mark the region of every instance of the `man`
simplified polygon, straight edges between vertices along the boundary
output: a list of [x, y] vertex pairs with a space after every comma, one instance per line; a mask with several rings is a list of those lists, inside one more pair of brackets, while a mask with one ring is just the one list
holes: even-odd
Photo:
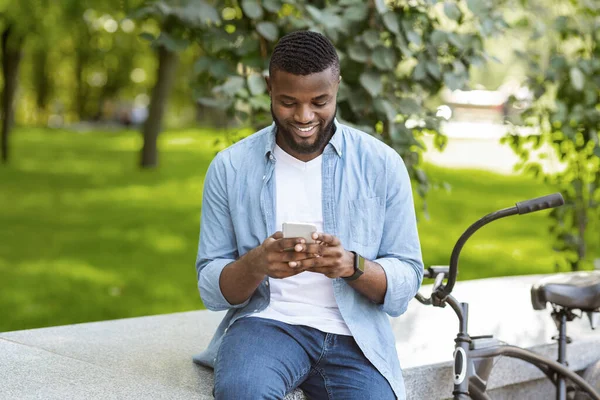
[[[405, 165], [395, 151], [369, 135], [338, 123], [335, 118], [340, 72], [338, 56], [330, 41], [318, 33], [302, 31], [287, 35], [278, 42], [272, 55], [267, 82], [274, 124], [219, 153], [209, 167], [204, 186], [200, 242], [196, 265], [200, 295], [209, 310], [229, 310], [207, 349], [195, 358], [195, 362], [215, 368], [215, 398], [220, 399], [280, 399], [299, 386], [310, 399], [405, 399], [405, 390], [388, 315], [397, 316], [403, 313], [421, 284], [423, 269], [410, 183]], [[292, 221], [316, 224], [319, 233], [313, 235], [314, 244], [300, 238], [283, 238], [281, 223]]]

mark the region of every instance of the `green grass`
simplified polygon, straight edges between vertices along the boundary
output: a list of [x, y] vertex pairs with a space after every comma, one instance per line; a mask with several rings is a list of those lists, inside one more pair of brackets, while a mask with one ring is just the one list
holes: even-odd
[[[42, 129], [17, 129], [12, 138], [12, 162], [0, 170], [0, 331], [12, 330], [198, 309], [203, 308], [197, 292], [194, 262], [196, 257], [203, 178], [208, 165], [215, 153], [214, 142], [219, 133], [208, 130], [184, 130], [167, 132], [160, 137], [161, 167], [152, 171], [142, 171], [136, 167], [141, 140], [137, 131], [80, 133]], [[446, 264], [455, 239], [468, 224], [486, 213], [529, 197], [549, 193], [550, 189], [525, 178], [501, 176], [473, 171], [457, 171], [428, 167], [429, 175], [452, 184], [452, 192], [432, 191], [428, 201], [430, 219], [420, 218], [420, 232], [426, 264]], [[508, 219], [485, 228], [465, 248], [460, 278], [465, 279], [514, 274], [527, 274], [553, 271], [554, 265], [544, 213], [537, 215]]]

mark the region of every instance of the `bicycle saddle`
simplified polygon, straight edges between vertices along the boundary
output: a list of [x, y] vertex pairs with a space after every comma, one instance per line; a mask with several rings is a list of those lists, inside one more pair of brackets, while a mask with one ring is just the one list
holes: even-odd
[[600, 271], [587, 271], [580, 272], [560, 274], [547, 277], [532, 286], [531, 291], [531, 299], [534, 310], [545, 310], [547, 302], [556, 305], [571, 309], [579, 309], [583, 311], [592, 311], [600, 309]]

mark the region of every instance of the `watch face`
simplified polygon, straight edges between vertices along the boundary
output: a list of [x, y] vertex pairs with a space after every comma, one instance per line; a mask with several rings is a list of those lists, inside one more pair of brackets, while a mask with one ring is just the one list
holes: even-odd
[[357, 256], [359, 257], [358, 264], [358, 269], [362, 272], [364, 273], [365, 269], [365, 259], [361, 256]]

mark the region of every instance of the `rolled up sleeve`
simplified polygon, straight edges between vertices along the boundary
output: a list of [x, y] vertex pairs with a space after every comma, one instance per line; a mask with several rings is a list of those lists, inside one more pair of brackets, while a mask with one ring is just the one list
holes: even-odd
[[207, 172], [204, 183], [202, 206], [202, 212], [200, 228], [200, 237], [196, 262], [196, 266], [199, 294], [206, 308], [210, 310], [217, 311], [233, 308], [240, 308], [246, 306], [248, 301], [241, 304], [232, 305], [225, 298], [220, 287], [220, 277], [223, 270], [227, 265], [237, 260], [238, 256], [237, 243], [234, 228], [229, 209], [227, 194], [227, 178], [223, 156], [220, 152], [211, 163]]
[[380, 265], [386, 274], [387, 289], [381, 309], [389, 315], [393, 317], [399, 316], [406, 311], [409, 301], [415, 296], [421, 284], [423, 277], [423, 264], [420, 243], [418, 235], [416, 217], [409, 175], [403, 161], [398, 155], [394, 153], [388, 160], [387, 176], [388, 188], [386, 200], [386, 211], [383, 236], [378, 256], [374, 261]]

